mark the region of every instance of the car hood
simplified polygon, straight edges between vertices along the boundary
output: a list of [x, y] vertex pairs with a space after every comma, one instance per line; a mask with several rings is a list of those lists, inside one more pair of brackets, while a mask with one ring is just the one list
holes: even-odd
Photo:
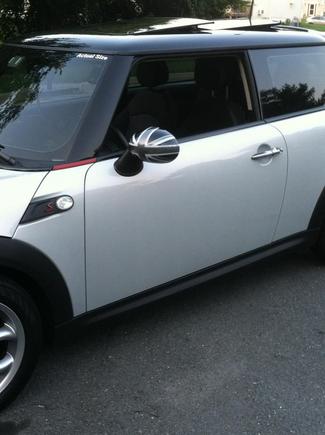
[[5, 237], [12, 237], [24, 213], [38, 188], [48, 172], [24, 172], [0, 169], [0, 211], [0, 236]]

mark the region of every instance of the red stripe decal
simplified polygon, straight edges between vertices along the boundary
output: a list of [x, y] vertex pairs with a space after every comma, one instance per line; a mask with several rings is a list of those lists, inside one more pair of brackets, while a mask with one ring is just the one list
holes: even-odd
[[53, 170], [60, 170], [77, 167], [94, 163], [97, 161], [96, 158], [91, 158], [93, 159], [89, 159], [76, 162], [61, 164], [55, 165], [53, 166]]

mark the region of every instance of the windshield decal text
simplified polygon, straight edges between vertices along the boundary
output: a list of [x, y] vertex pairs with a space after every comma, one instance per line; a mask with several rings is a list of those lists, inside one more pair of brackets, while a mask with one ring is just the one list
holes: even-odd
[[95, 54], [79, 53], [77, 56], [77, 58], [84, 59], [93, 59], [97, 60], [106, 61], [108, 60], [108, 57], [100, 54]]

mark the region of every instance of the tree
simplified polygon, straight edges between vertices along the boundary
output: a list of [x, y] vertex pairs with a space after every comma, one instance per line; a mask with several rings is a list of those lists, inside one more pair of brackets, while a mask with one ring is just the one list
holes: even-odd
[[152, 15], [165, 17], [190, 16], [194, 15], [194, 11], [192, 8], [192, 0], [164, 0], [164, 2], [155, 0], [140, 0], [139, 3], [141, 4], [144, 15]]
[[246, 0], [128, 0], [0, 0], [0, 38], [17, 33], [60, 29], [61, 28], [114, 20], [118, 18], [129, 18], [139, 16], [148, 16], [177, 17], [190, 16], [211, 19], [222, 17], [227, 6], [238, 8], [246, 4]]
[[144, 15], [152, 14], [159, 16], [192, 16], [209, 19], [219, 18], [223, 16], [227, 7], [241, 8], [247, 4], [247, 1], [243, 0], [164, 0], [163, 2], [158, 0], [140, 0], [139, 3], [141, 3]]
[[0, 0], [0, 38], [3, 38], [4, 36], [23, 31], [24, 15], [24, 0]]
[[316, 99], [315, 94], [315, 88], [313, 87], [309, 88], [307, 83], [300, 83], [297, 85], [285, 84], [279, 88], [274, 88], [267, 90], [261, 92], [262, 103], [265, 108], [267, 116], [274, 116], [275, 113], [279, 114], [292, 113], [312, 108], [317, 107], [323, 104], [323, 95], [320, 99]]
[[210, 19], [223, 16], [226, 8], [229, 6], [232, 7], [238, 7], [242, 6], [244, 2], [240, 0], [238, 1], [235, 0], [230, 2], [227, 0], [192, 0], [192, 6], [196, 16], [204, 18]]

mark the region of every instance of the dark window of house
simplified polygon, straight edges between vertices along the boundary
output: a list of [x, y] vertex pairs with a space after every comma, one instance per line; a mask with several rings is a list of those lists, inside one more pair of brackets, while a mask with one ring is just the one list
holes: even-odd
[[259, 50], [250, 52], [254, 68], [261, 99], [264, 117], [269, 118], [323, 107], [325, 103], [325, 47], [306, 47], [302, 48]]

